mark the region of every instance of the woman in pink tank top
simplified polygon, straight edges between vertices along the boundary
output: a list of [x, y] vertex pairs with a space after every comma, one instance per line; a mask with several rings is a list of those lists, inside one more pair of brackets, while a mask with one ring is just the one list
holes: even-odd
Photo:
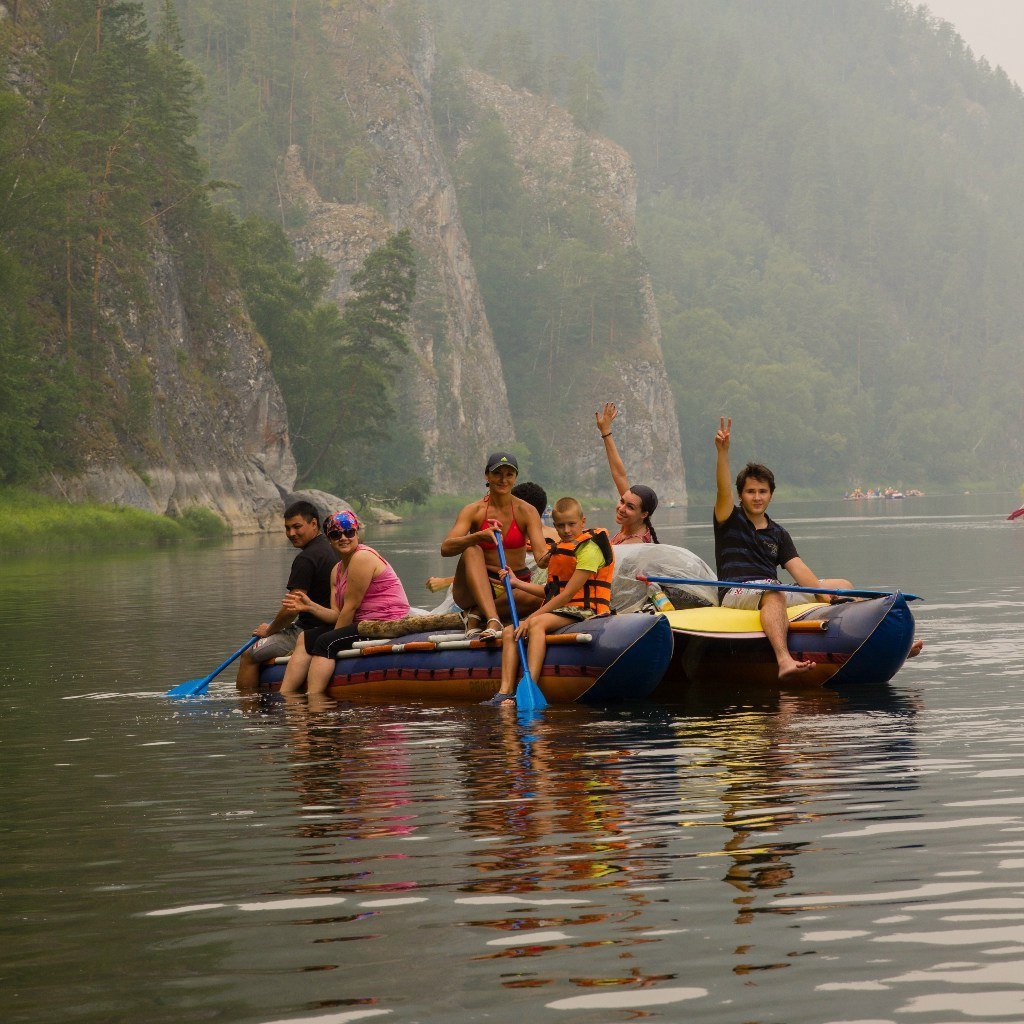
[[358, 637], [357, 624], [364, 620], [392, 621], [404, 618], [410, 613], [410, 606], [401, 581], [388, 562], [377, 551], [359, 541], [360, 524], [354, 513], [346, 511], [328, 516], [324, 522], [325, 534], [340, 558], [332, 573], [332, 597], [330, 610], [316, 605], [304, 594], [289, 595], [297, 611], [309, 611], [323, 620], [325, 624], [303, 631], [288, 664], [281, 689], [281, 693], [294, 693], [306, 682], [308, 695], [323, 695], [333, 675], [338, 652], [351, 648]]

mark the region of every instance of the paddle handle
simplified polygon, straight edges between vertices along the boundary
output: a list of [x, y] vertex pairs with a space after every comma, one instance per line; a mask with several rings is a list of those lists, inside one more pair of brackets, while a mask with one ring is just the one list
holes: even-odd
[[860, 590], [854, 589], [832, 589], [817, 587], [803, 587], [795, 585], [759, 583], [758, 582], [710, 580], [703, 579], [655, 576], [637, 574], [636, 579], [642, 582], [675, 585], [694, 585], [713, 587], [737, 588], [784, 592], [821, 594], [854, 597], [885, 597], [900, 593], [906, 601], [924, 600], [917, 595], [895, 591]]

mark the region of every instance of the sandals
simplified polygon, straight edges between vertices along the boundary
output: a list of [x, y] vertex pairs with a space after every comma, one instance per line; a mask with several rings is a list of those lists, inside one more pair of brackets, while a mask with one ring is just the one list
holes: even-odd
[[[478, 632], [478, 639], [485, 641], [494, 640], [501, 636], [504, 627], [500, 619], [493, 617], [487, 619], [487, 628]], [[497, 628], [491, 627], [489, 623], [493, 622], [497, 624]]]
[[480, 637], [481, 631], [479, 626], [471, 626], [470, 621], [472, 620], [478, 623], [483, 621], [483, 617], [475, 612], [460, 612], [459, 614], [463, 624], [466, 639], [474, 639]]
[[481, 702], [481, 706], [492, 706], [496, 707], [500, 706], [507, 701], [515, 701], [515, 693], [502, 693], [499, 691], [487, 700]]

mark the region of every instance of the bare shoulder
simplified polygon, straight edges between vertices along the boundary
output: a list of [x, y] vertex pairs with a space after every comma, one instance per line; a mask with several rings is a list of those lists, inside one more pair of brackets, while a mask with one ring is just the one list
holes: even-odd
[[512, 498], [514, 511], [518, 518], [534, 519], [540, 522], [540, 516], [535, 507], [531, 504], [523, 499], [513, 495]]

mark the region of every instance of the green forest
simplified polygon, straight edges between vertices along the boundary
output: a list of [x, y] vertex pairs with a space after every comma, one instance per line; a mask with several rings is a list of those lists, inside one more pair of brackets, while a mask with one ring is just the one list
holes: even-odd
[[942, 485], [982, 480], [1017, 484], [1024, 473], [1024, 362], [1021, 358], [1024, 249], [1024, 96], [1004, 74], [975, 59], [952, 29], [903, 0], [777, 0], [769, 5], [750, 0], [566, 0], [562, 3], [431, 0], [444, 55], [565, 104], [580, 124], [604, 132], [626, 148], [641, 173], [640, 248], [655, 281], [665, 357], [676, 400], [690, 485], [708, 491], [714, 463], [705, 453], [719, 414], [732, 414], [738, 436], [757, 434], [749, 449], [789, 481], [810, 487], [885, 482]]
[[[595, 338], [628, 337], [639, 325], [638, 281], [652, 275], [691, 488], [712, 488], [711, 439], [719, 414], [731, 415], [746, 450], [793, 485], [826, 493], [861, 483], [913, 486], [1014, 485], [1024, 479], [1024, 281], [1024, 95], [1005, 75], [975, 58], [955, 32], [905, 0], [559, 0], [397, 0], [387, 8], [394, 34], [412, 53], [427, 22], [439, 50], [430, 92], [433, 120], [458, 190], [461, 211], [523, 447], [555, 473], [560, 364], [593, 360]], [[29, 483], [52, 472], [74, 472], [84, 450], [127, 443], [141, 463], [160, 456], [144, 429], [153, 399], [145, 365], [117, 346], [118, 305], [143, 305], [155, 223], [176, 247], [190, 313], [199, 326], [213, 317], [210, 296], [237, 288], [266, 345], [286, 403], [301, 482], [352, 492], [423, 490], [422, 441], [402, 419], [392, 430], [393, 384], [416, 294], [418, 259], [408, 235], [396, 235], [360, 270], [345, 310], [325, 299], [328, 271], [318, 260], [297, 261], [286, 235], [306, 214], [283, 198], [279, 177], [282, 153], [297, 144], [311, 183], [326, 200], [380, 205], [380, 156], [347, 97], [322, 21], [327, 1], [54, 0], [14, 4], [0, 29], [0, 296], [0, 483]], [[616, 248], [586, 197], [589, 169], [582, 149], [568, 176], [547, 181], [539, 195], [525, 190], [500, 121], [470, 104], [460, 72], [469, 66], [564, 105], [582, 129], [605, 134], [627, 149], [639, 172], [638, 248]], [[182, 370], [202, 378], [216, 355], [198, 346]]]

